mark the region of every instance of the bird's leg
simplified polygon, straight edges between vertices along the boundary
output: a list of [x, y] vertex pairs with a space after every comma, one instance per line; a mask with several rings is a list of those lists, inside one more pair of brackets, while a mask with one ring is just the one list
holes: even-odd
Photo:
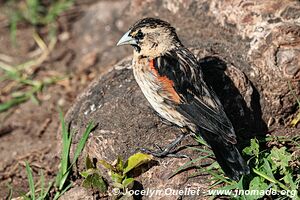
[[162, 117], [159, 115], [160, 121], [164, 124], [170, 126], [177, 126], [166, 119]]
[[160, 115], [161, 114], [156, 111], [152, 109], [155, 115], [157, 115], [162, 123], [169, 126], [175, 126], [175, 124], [174, 124]]
[[185, 134], [183, 133], [179, 136], [173, 141], [164, 148], [162, 148], [155, 144], [155, 145], [158, 150], [159, 151], [156, 151], [144, 148], [140, 148], [140, 150], [148, 154], [150, 154], [156, 157], [170, 157], [185, 158], [189, 158], [189, 156], [181, 154], [178, 154], [174, 153], [173, 149], [185, 138], [188, 136], [190, 136], [190, 134]]

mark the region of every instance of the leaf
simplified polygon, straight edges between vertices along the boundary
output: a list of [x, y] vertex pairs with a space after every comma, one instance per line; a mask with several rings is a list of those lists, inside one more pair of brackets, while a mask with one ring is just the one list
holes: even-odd
[[147, 154], [139, 153], [137, 153], [129, 157], [124, 166], [124, 169], [123, 174], [127, 174], [128, 172], [144, 163], [149, 162], [152, 158], [152, 156]]
[[80, 172], [80, 175], [85, 178], [86, 178], [90, 175], [96, 173], [97, 173], [97, 169], [89, 168], [91, 169], [86, 170], [82, 172]]
[[116, 188], [124, 189], [122, 184], [121, 183], [113, 182], [113, 187]]
[[103, 165], [104, 167], [111, 171], [116, 171], [115, 167], [106, 161], [104, 160], [99, 160], [99, 162], [98, 160], [99, 164]]
[[[263, 181], [260, 177], [254, 177], [251, 181], [249, 185], [249, 191], [264, 191], [268, 188], [268, 184]], [[258, 193], [254, 192], [252, 195], [248, 195], [247, 198], [248, 200], [248, 198], [252, 200], [255, 200], [263, 197], [264, 195], [264, 193], [256, 192]]]
[[244, 148], [243, 152], [246, 154], [250, 156], [254, 156], [253, 155], [257, 157], [259, 153], [259, 144], [257, 140], [258, 139], [251, 139], [250, 144], [250, 146], [245, 148]]
[[200, 143], [200, 144], [210, 148], [210, 147], [202, 137], [197, 135], [195, 138], [198, 143]]
[[197, 151], [208, 154], [210, 156], [214, 156], [213, 151], [211, 150], [207, 150], [200, 148], [190, 147], [186, 147], [189, 149]]
[[130, 184], [132, 184], [134, 182], [134, 178], [125, 178], [122, 183], [122, 184], [124, 188], [128, 188]]
[[289, 163], [292, 159], [292, 155], [288, 152], [286, 151], [286, 147], [281, 147], [279, 150], [277, 147], [273, 147], [269, 156], [268, 157], [268, 158], [272, 165], [272, 170], [280, 169], [281, 174], [284, 175], [287, 170], [288, 166], [289, 168]]
[[69, 185], [68, 183], [68, 185], [64, 187], [62, 191], [58, 191], [56, 192], [54, 197], [53, 200], [57, 200], [68, 190], [73, 186], [71, 182]]
[[41, 104], [40, 103], [36, 96], [33, 94], [29, 96], [31, 97], [30, 98], [33, 103], [37, 105]]
[[295, 182], [293, 181], [292, 174], [286, 174], [283, 178], [284, 182], [288, 185], [290, 185], [291, 190], [297, 190], [298, 188]]
[[120, 183], [121, 184], [125, 176], [123, 175], [117, 174], [119, 173], [111, 172], [111, 177], [113, 182]]
[[94, 164], [90, 158], [89, 159], [89, 155], [87, 155], [86, 160], [86, 169], [88, 169], [95, 168]]
[[119, 172], [123, 172], [124, 168], [124, 164], [122, 159], [119, 155], [117, 159], [116, 170]]
[[83, 181], [82, 186], [86, 188], [92, 188], [96, 189], [100, 192], [103, 193], [107, 191], [107, 186], [105, 182], [102, 177], [102, 175], [101, 177], [98, 173], [94, 173], [89, 175], [88, 175], [86, 179]]
[[65, 123], [62, 111], [60, 109], [59, 114], [60, 120], [62, 128], [62, 144], [63, 142], [61, 156], [60, 169], [58, 174], [56, 177], [56, 184], [59, 188], [59, 190], [63, 189], [63, 187], [69, 174], [68, 165], [69, 167], [69, 156], [70, 148], [72, 140], [72, 134], [70, 134], [65, 124]]
[[48, 185], [47, 189], [44, 191], [44, 195], [40, 197], [42, 198], [40, 199], [46, 199], [47, 195], [50, 194], [50, 190], [52, 187], [54, 182], [52, 180]]
[[260, 169], [264, 172], [270, 177], [273, 179], [275, 179], [274, 175], [273, 175], [271, 167], [269, 161], [268, 162], [267, 158], [263, 158], [264, 163], [263, 164], [261, 168]]

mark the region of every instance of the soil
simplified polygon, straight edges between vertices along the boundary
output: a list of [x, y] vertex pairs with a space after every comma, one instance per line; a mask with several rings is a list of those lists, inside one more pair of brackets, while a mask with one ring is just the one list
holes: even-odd
[[[56, 134], [60, 125], [58, 105], [65, 114], [71, 104], [80, 92], [94, 77], [100, 73], [99, 69], [105, 72], [105, 68], [98, 61], [98, 68], [92, 66], [97, 59], [97, 54], [84, 59], [91, 61], [85, 67], [91, 67], [87, 70], [83, 68], [83, 63], [80, 69], [74, 60], [77, 56], [74, 49], [81, 49], [80, 44], [75, 42], [78, 38], [73, 37], [73, 24], [77, 21], [81, 19], [84, 13], [91, 5], [90, 1], [77, 1], [77, 4], [59, 18], [59, 39], [54, 50], [46, 61], [36, 69], [34, 75], [37, 80], [51, 76], [67, 77], [55, 84], [45, 88], [37, 95], [40, 101], [39, 105], [29, 101], [0, 114], [0, 136], [1, 140], [0, 147], [0, 199], [5, 199], [9, 193], [9, 184], [13, 189], [13, 198], [29, 191], [27, 176], [25, 170], [25, 161], [29, 162], [33, 170], [33, 176], [38, 179], [40, 170], [43, 171], [47, 181], [51, 180], [57, 172], [59, 160], [57, 156], [57, 143]], [[0, 23], [0, 55], [5, 55], [12, 59], [11, 64], [19, 64], [30, 59], [30, 54], [38, 49], [32, 37], [35, 30], [27, 24], [21, 24], [17, 31], [17, 43], [15, 47], [10, 39], [10, 29], [2, 20]], [[48, 30], [44, 27], [38, 29], [40, 36], [47, 42]], [[1, 101], [5, 99], [5, 96], [1, 96]]]
[[[168, 19], [177, 29], [182, 42], [189, 47], [196, 47], [203, 50], [198, 57], [214, 54], [222, 56], [224, 60], [229, 61], [247, 74], [250, 67], [242, 53], [248, 50], [247, 39], [238, 38], [232, 40], [233, 30], [229, 28], [225, 29], [214, 25], [209, 17], [203, 18], [208, 9], [205, 5], [199, 10], [190, 10], [178, 16], [162, 11], [158, 14], [160, 5], [152, 3], [153, 7], [148, 7], [149, 11], [141, 10], [143, 1], [136, 0], [129, 6], [126, 1], [87, 1], [81, 0], [59, 18], [58, 41], [54, 50], [43, 64], [36, 69], [34, 76], [39, 79], [53, 75], [66, 77], [55, 84], [45, 88], [37, 95], [40, 101], [39, 105], [29, 101], [0, 114], [0, 199], [4, 199], [8, 195], [9, 189], [8, 185], [13, 186], [13, 196], [16, 197], [29, 191], [25, 168], [25, 161], [29, 162], [33, 170], [34, 179], [38, 180], [39, 170], [43, 171], [48, 181], [54, 177], [58, 169], [59, 164], [57, 131], [60, 127], [58, 106], [65, 114], [74, 102], [77, 96], [82, 93], [87, 86], [95, 78], [109, 71], [112, 66], [131, 53], [128, 48], [115, 48], [115, 43], [134, 21], [143, 16], [159, 16], [164, 19]], [[32, 37], [35, 30], [26, 24], [22, 24], [17, 30], [17, 46], [13, 46], [10, 40], [10, 32], [5, 19], [0, 26], [0, 59], [5, 55], [12, 59], [11, 64], [17, 64], [26, 61], [38, 48]], [[252, 122], [245, 121], [246, 126], [253, 127], [253, 132], [265, 130], [268, 117], [268, 112], [262, 120], [260, 107], [250, 112], [256, 112]], [[38, 32], [42, 38], [47, 41], [48, 28], [39, 27]], [[289, 136], [298, 134], [297, 130], [289, 129]], [[198, 21], [190, 21], [194, 17], [206, 20]], [[120, 121], [124, 120], [121, 115], [115, 117]], [[282, 134], [281, 130], [287, 131], [281, 127], [277, 132]], [[0, 102], [6, 97], [1, 95]], [[191, 5], [185, 5], [192, 7], [198, 7]], [[233, 52], [239, 52], [236, 56]], [[192, 28], [191, 32], [186, 31]], [[154, 10], [158, 12], [149, 12]], [[259, 99], [256, 100], [259, 105]], [[202, 38], [198, 40], [194, 38]]]

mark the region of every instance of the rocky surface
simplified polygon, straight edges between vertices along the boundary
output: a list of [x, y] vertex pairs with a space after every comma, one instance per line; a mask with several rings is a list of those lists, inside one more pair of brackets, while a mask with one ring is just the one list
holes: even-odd
[[[115, 65], [111, 71], [92, 83], [85, 92], [80, 95], [74, 105], [67, 114], [66, 121], [70, 126], [70, 130], [76, 130], [77, 133], [74, 138], [75, 145], [82, 136], [88, 122], [92, 121], [98, 125], [91, 134], [82, 157], [76, 170], [81, 171], [84, 169], [84, 159], [87, 154], [92, 158], [103, 159], [112, 162], [119, 156], [126, 158], [135, 153], [141, 147], [145, 147], [154, 148], [154, 143], [163, 146], [175, 139], [176, 135], [180, 134], [180, 129], [163, 123], [161, 119], [156, 115], [141, 92], [133, 77], [131, 66], [131, 58], [127, 58]], [[207, 82], [211, 83], [221, 98], [227, 110], [231, 110], [231, 116], [240, 119], [233, 124], [237, 127], [242, 126], [245, 112], [248, 118], [251, 114], [247, 110], [247, 105], [250, 106], [253, 101], [253, 89], [242, 72], [233, 66], [226, 63], [215, 57], [203, 59], [200, 62], [204, 69], [206, 77], [210, 77], [210, 73], [220, 75], [220, 80], [216, 82], [212, 79], [208, 78]], [[141, 184], [143, 188], [156, 189], [165, 189], [169, 188], [176, 189], [194, 188], [196, 190], [206, 191], [206, 187], [202, 178], [188, 179], [189, 175], [197, 171], [191, 170], [179, 174], [169, 179], [173, 172], [188, 161], [188, 159], [165, 158], [163, 159], [157, 159], [144, 169], [147, 170], [135, 179]], [[187, 154], [193, 158], [197, 158], [198, 152], [184, 150], [179, 152]], [[187, 138], [182, 144], [196, 145], [195, 141], [191, 138]], [[151, 199], [174, 199], [174, 196], [167, 196], [163, 195], [160, 197], [154, 197]], [[198, 199], [194, 196], [189, 196], [188, 199]], [[110, 180], [107, 174], [104, 173], [105, 179]], [[239, 131], [241, 138], [245, 132]], [[227, 92], [223, 92], [225, 87], [227, 88]], [[244, 121], [249, 122], [250, 117]]]
[[251, 39], [249, 49], [246, 53], [252, 71], [248, 74], [260, 91], [265, 109], [265, 113], [269, 114], [269, 120], [273, 118], [279, 123], [284, 124], [290, 121], [292, 115], [290, 115], [297, 106], [294, 97], [291, 93], [289, 86], [289, 82], [298, 97], [300, 93], [299, 87], [300, 73], [300, 61], [299, 57], [300, 53], [300, 5], [299, 1], [274, 1], [268, 0], [263, 2], [254, 0], [246, 1], [232, 0], [234, 1], [211, 1], [210, 12], [215, 16], [217, 21], [224, 26], [234, 25], [236, 28], [236, 35]]

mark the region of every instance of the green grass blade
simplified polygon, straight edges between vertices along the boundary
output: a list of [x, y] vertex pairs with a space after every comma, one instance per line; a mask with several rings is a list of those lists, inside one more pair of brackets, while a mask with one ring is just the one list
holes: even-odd
[[89, 123], [82, 137], [79, 142], [74, 154], [74, 157], [71, 164], [70, 163], [69, 156], [72, 139], [72, 133], [70, 134], [66, 127], [63, 115], [61, 110], [60, 109], [59, 115], [61, 123], [62, 129], [62, 141], [63, 145], [62, 146], [62, 150], [61, 167], [56, 179], [56, 184], [59, 190], [63, 190], [65, 184], [70, 173], [70, 171], [73, 165], [77, 160], [84, 147], [89, 135], [89, 134], [94, 127], [93, 123]]
[[204, 171], [208, 173], [217, 179], [229, 184], [232, 182], [229, 181], [224, 177], [218, 174], [213, 172], [214, 171], [208, 170], [206, 171]]
[[221, 180], [217, 180], [216, 182], [212, 184], [208, 187], [209, 189], [213, 188], [218, 185], [224, 182]]
[[29, 13], [25, 16], [27, 16], [27, 20], [34, 25], [36, 25], [38, 21], [38, 14], [39, 16], [38, 10], [39, 4], [39, 0], [27, 0], [26, 2], [27, 6], [27, 11]]
[[40, 181], [41, 186], [40, 187], [40, 191], [41, 189], [40, 193], [40, 197], [44, 196], [45, 188], [44, 189], [45, 185], [45, 181], [43, 172], [41, 169], [40, 174], [41, 174]]
[[55, 200], [60, 199], [58, 198], [66, 192], [66, 191], [72, 187], [72, 184], [71, 183], [65, 187], [62, 191], [58, 191], [56, 192], [54, 197], [53, 200]]
[[63, 174], [60, 180], [59, 185], [59, 190], [62, 190], [66, 182], [69, 175], [70, 170], [69, 172], [69, 170]]
[[85, 145], [91, 131], [95, 126], [93, 122], [89, 122], [89, 123], [84, 133], [83, 134], [83, 135], [79, 142], [75, 152], [74, 155], [73, 162], [72, 160], [72, 165], [76, 162], [79, 156], [84, 148]]
[[201, 144], [210, 148], [210, 147], [206, 142], [201, 136], [196, 136], [195, 139], [197, 142]]
[[32, 200], [35, 200], [35, 189], [34, 182], [33, 178], [32, 171], [27, 161], [26, 162], [26, 169], [29, 185], [30, 191], [30, 195]]
[[12, 42], [12, 43], [15, 47], [17, 43], [16, 41], [17, 31], [17, 26], [19, 22], [21, 19], [19, 12], [18, 11], [16, 12], [11, 12], [10, 21], [10, 38]]
[[253, 171], [260, 176], [269, 181], [273, 183], [278, 184], [281, 188], [285, 190], [289, 190], [287, 187], [280, 182], [276, 180], [261, 172], [253, 168]]
[[6, 198], [4, 199], [8, 200], [11, 200], [13, 195], [13, 189], [11, 185], [7, 184], [8, 189], [9, 187], [9, 192]]
[[63, 173], [62, 180], [66, 180], [66, 179], [68, 176], [69, 169], [70, 171], [72, 167], [76, 162], [79, 157], [79, 156], [83, 149], [90, 133], [91, 131], [95, 126], [93, 123], [94, 122], [90, 122], [84, 132], [82, 138], [81, 138], [75, 151], [74, 157], [72, 161], [72, 164], [70, 165], [69, 166], [64, 174]]
[[41, 199], [43, 200], [47, 198], [46, 197], [50, 194], [50, 190], [53, 185], [53, 183], [55, 182], [51, 181], [48, 186], [43, 195], [42, 197], [41, 195]]
[[29, 97], [25, 95], [24, 96], [16, 98], [13, 98], [5, 102], [0, 104], [0, 112], [3, 112], [9, 109], [14, 106], [24, 102], [28, 100], [31, 97]]
[[186, 147], [189, 149], [193, 150], [198, 151], [209, 154], [210, 155], [214, 155], [212, 151], [210, 150], [206, 150], [201, 148], [191, 147]]
[[181, 171], [188, 167], [192, 164], [202, 160], [203, 159], [207, 158], [210, 156], [208, 155], [204, 156], [201, 156], [186, 163], [177, 169], [170, 177], [172, 177]]
[[63, 142], [62, 149], [62, 154], [60, 166], [61, 166], [60, 169], [59, 173], [57, 176], [56, 185], [59, 187], [60, 191], [63, 187], [68, 176], [69, 160], [69, 155], [72, 138], [72, 137], [69, 133], [66, 127], [63, 115], [61, 110], [60, 109], [59, 113], [62, 129], [62, 144]]

